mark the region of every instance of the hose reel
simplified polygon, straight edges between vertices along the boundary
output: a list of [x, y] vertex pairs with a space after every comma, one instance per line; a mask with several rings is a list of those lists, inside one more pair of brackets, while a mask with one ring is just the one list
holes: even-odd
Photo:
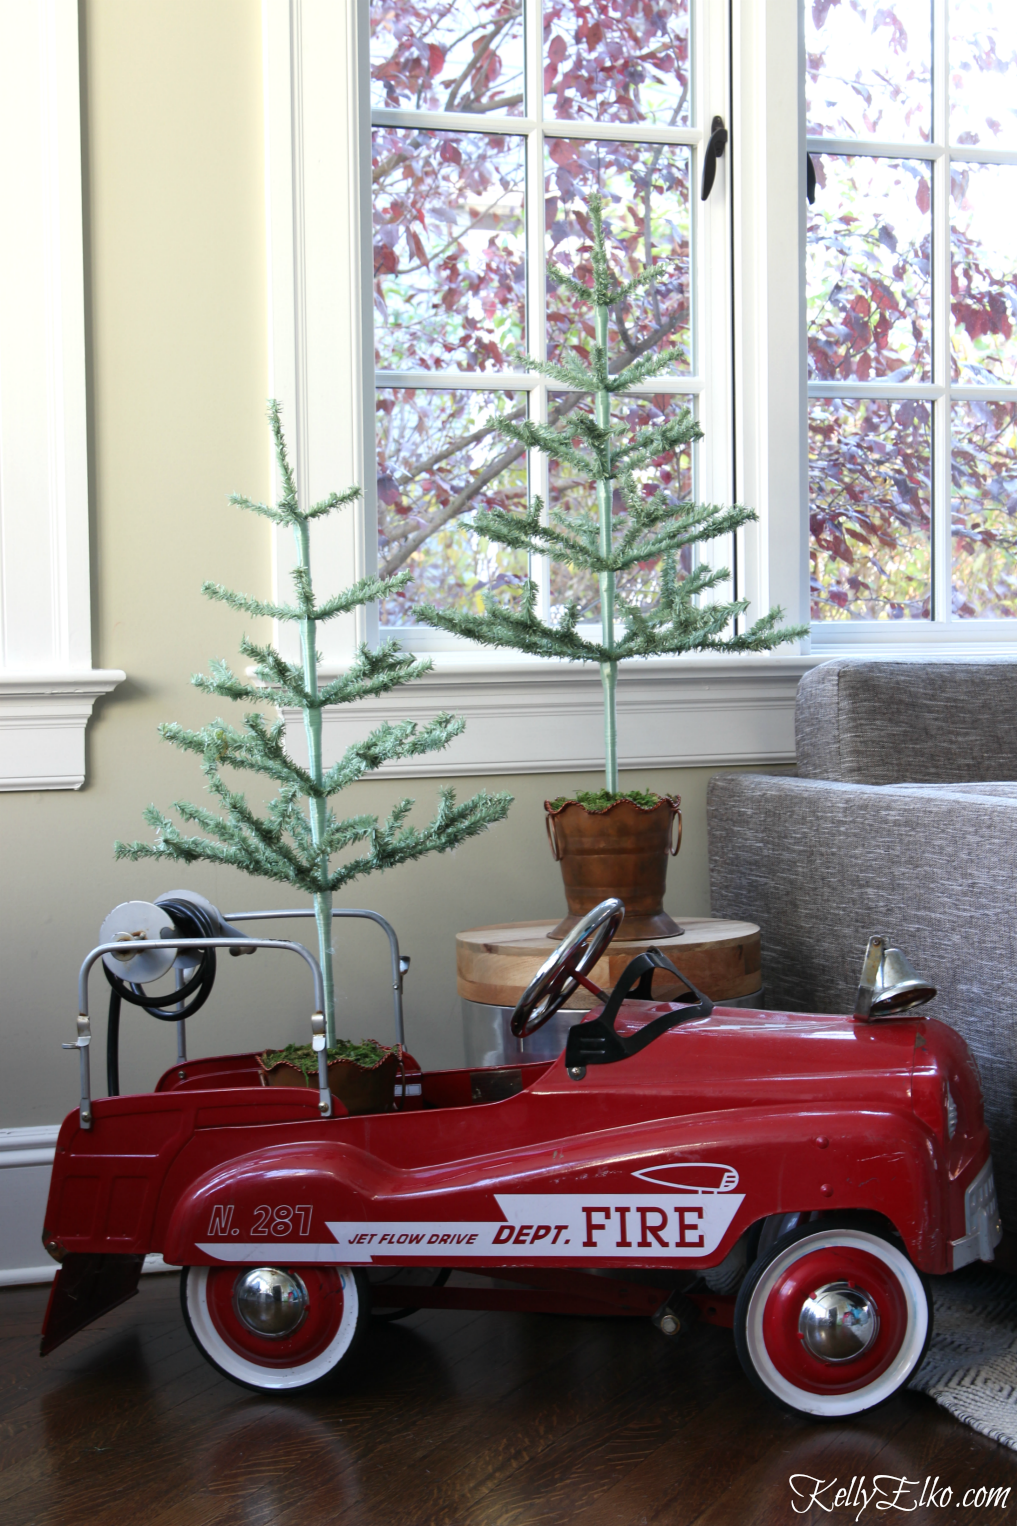
[[[215, 949], [142, 949], [131, 952], [131, 942], [178, 937], [247, 937], [227, 922], [212, 903], [192, 890], [175, 890], [153, 902], [129, 901], [114, 908], [104, 920], [100, 933], [100, 943], [119, 942], [124, 950], [105, 954], [102, 960], [105, 976], [111, 988], [107, 1035], [107, 1095], [119, 1096], [119, 1027], [122, 1001], [142, 1008], [159, 1020], [181, 1024], [204, 1005], [212, 991], [216, 973]], [[172, 971], [176, 970], [177, 989], [160, 995], [148, 995], [143, 988]], [[230, 948], [230, 953], [236, 956], [249, 950]]]

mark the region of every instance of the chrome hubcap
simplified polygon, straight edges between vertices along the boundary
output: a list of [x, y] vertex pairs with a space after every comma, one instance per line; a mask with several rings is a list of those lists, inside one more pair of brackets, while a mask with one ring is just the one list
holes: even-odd
[[252, 1332], [264, 1338], [281, 1338], [292, 1335], [304, 1320], [308, 1305], [308, 1295], [304, 1283], [297, 1274], [270, 1267], [258, 1267], [245, 1272], [238, 1277], [234, 1287], [233, 1302], [238, 1319]]
[[811, 1354], [823, 1361], [831, 1363], [847, 1362], [860, 1356], [870, 1347], [879, 1330], [879, 1317], [875, 1302], [868, 1293], [845, 1282], [837, 1282], [820, 1287], [805, 1301], [800, 1315], [798, 1328], [804, 1344]]

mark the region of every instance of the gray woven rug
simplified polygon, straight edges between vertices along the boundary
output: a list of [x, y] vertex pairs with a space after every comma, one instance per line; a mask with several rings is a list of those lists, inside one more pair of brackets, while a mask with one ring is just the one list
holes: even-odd
[[967, 1426], [1017, 1451], [1017, 1278], [979, 1265], [945, 1277], [934, 1278], [934, 1331], [927, 1355], [910, 1387], [926, 1393]]

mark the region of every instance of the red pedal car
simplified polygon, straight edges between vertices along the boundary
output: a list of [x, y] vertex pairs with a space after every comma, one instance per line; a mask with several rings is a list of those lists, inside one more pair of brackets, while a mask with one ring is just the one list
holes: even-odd
[[[687, 1001], [653, 1001], [653, 971], [672, 967], [656, 952], [634, 958], [614, 991], [573, 1028], [558, 1059], [492, 1069], [421, 1071], [407, 1054], [394, 1111], [350, 1117], [328, 1092], [318, 999], [314, 1025], [322, 1068], [320, 1090], [265, 1086], [254, 1054], [177, 1062], [149, 1094], [89, 1099], [87, 1017], [78, 1018], [83, 1100], [60, 1129], [44, 1230], [44, 1245], [60, 1263], [44, 1325], [43, 1353], [134, 1292], [146, 1252], [181, 1266], [181, 1304], [190, 1333], [209, 1362], [235, 1381], [263, 1391], [300, 1390], [340, 1370], [366, 1333], [371, 1313], [441, 1306], [653, 1317], [670, 1334], [690, 1310], [732, 1329], [747, 1376], [776, 1401], [811, 1417], [858, 1414], [904, 1386], [921, 1361], [931, 1331], [930, 1277], [991, 1256], [1001, 1234], [977, 1069], [962, 1039], [944, 1024], [911, 1016], [867, 1022], [876, 1011], [935, 994], [916, 979], [879, 993], [880, 940], [871, 940], [857, 1017], [720, 1008], [690, 986]], [[588, 977], [622, 918], [621, 902], [604, 902], [568, 935], [518, 1004], [513, 1031], [532, 1032]], [[243, 936], [210, 909], [199, 937], [180, 937], [181, 920], [137, 940], [137, 953], [166, 952], [191, 971], [217, 947], [239, 948]], [[242, 940], [301, 953], [321, 988], [316, 964], [301, 944]], [[110, 940], [91, 953], [82, 970], [82, 993], [91, 963], [124, 947]]]

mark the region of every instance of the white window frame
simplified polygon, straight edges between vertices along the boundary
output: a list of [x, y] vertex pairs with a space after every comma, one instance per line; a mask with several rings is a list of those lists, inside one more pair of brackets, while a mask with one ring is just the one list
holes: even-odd
[[894, 384], [888, 381], [836, 384], [807, 382], [808, 398], [883, 399], [921, 399], [928, 402], [932, 416], [932, 589], [934, 618], [929, 620], [833, 621], [812, 622], [812, 651], [823, 656], [1013, 655], [1017, 641], [1017, 621], [951, 618], [952, 552], [952, 512], [950, 472], [952, 401], [972, 400], [1017, 402], [1017, 386], [959, 385], [951, 380], [951, 161], [1017, 165], [1017, 152], [964, 146], [951, 148], [949, 130], [949, 0], [933, 0], [932, 103], [932, 139], [929, 144], [817, 136], [805, 140], [808, 152], [923, 161], [930, 166], [932, 183], [932, 363], [930, 383]]
[[[749, 502], [760, 518], [738, 535], [736, 585], [752, 602], [751, 617], [779, 602], [790, 622], [807, 618], [805, 409], [803, 84], [799, 0], [694, 0], [694, 38], [705, 83], [695, 132], [645, 133], [692, 142], [694, 185], [700, 172], [703, 124], [723, 115], [733, 135], [709, 202], [697, 205], [699, 354], [713, 352], [699, 397], [706, 437], [699, 464], [699, 492], [708, 499]], [[364, 511], [315, 527], [316, 569], [322, 588], [340, 586], [376, 568], [373, 422], [374, 378], [371, 336], [370, 142], [368, 0], [263, 0], [270, 354], [269, 393], [282, 401], [300, 491], [310, 500], [355, 481], [365, 486]], [[414, 687], [346, 713], [340, 708], [325, 717], [326, 747], [331, 755], [383, 719], [452, 708], [467, 715], [467, 731], [443, 755], [402, 765], [399, 772], [444, 775], [602, 767], [600, 683], [597, 669], [474, 649], [399, 630], [391, 634], [434, 652], [434, 672]], [[798, 679], [813, 662], [804, 643], [767, 656], [698, 656], [624, 663], [618, 677], [622, 768], [694, 763], [779, 762], [794, 758], [793, 705]], [[377, 617], [366, 611], [327, 626], [319, 635], [327, 668], [346, 666], [357, 641], [378, 639]], [[734, 313], [709, 298], [709, 272], [725, 266], [734, 243]], [[292, 551], [285, 535], [276, 534], [276, 591], [285, 594]], [[536, 119], [511, 119], [510, 132], [537, 131]], [[527, 376], [520, 383], [539, 394], [543, 381]], [[284, 646], [294, 638], [285, 626], [277, 634]]]
[[0, 179], [7, 229], [0, 243], [0, 790], [78, 789], [85, 780], [85, 731], [95, 700], [125, 679], [123, 671], [92, 669], [90, 589], [78, 15], [77, 0], [0, 0]]

